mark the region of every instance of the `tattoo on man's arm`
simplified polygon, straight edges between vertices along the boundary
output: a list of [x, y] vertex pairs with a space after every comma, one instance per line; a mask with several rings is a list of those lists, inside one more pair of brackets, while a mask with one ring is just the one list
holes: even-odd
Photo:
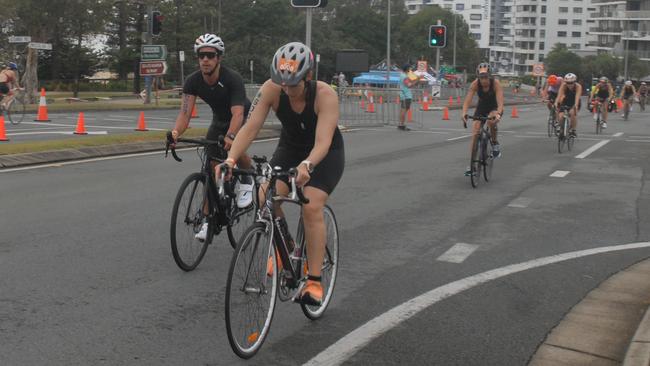
[[250, 119], [250, 117], [258, 104], [262, 96], [261, 88], [256, 95], [252, 103], [249, 112], [247, 117], [246, 115], [246, 120]]
[[183, 98], [183, 103], [182, 112], [183, 114], [187, 114], [189, 109], [189, 95], [184, 95]]

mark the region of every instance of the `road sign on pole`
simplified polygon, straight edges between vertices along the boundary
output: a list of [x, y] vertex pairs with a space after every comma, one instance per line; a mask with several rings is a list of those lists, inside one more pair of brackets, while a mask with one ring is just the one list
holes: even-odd
[[8, 39], [9, 43], [30, 43], [31, 41], [31, 37], [29, 36], [9, 36]]
[[141, 45], [141, 60], [165, 60], [167, 57], [167, 50], [166, 45]]
[[539, 77], [544, 76], [544, 64], [542, 63], [538, 63], [540, 64], [534, 64], [533, 69], [533, 76]]
[[50, 43], [44, 43], [30, 42], [29, 44], [28, 42], [28, 47], [33, 49], [48, 50], [52, 50], [52, 44]]
[[165, 61], [141, 61], [140, 64], [140, 75], [147, 76], [160, 76], [165, 74], [167, 70], [167, 65]]

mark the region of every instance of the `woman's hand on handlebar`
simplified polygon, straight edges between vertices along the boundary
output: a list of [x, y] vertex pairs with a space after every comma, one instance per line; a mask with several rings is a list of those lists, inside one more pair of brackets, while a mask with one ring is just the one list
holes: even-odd
[[231, 179], [232, 175], [232, 169], [234, 168], [235, 162], [233, 159], [229, 158], [222, 163], [215, 166], [215, 175], [216, 179], [220, 179], [222, 173], [225, 173], [224, 179], [227, 181]]
[[296, 179], [296, 185], [301, 188], [309, 181], [311, 177], [307, 167], [306, 165], [301, 163], [296, 168], [297, 172]]

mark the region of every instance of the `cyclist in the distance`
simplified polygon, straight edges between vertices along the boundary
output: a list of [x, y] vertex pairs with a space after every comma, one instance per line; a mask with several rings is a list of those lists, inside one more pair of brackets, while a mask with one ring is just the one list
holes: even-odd
[[648, 88], [646, 82], [641, 82], [640, 86], [638, 90], [639, 102], [640, 105], [642, 110], [645, 110], [645, 106], [647, 99], [646, 100], [648, 93]]
[[[543, 87], [542, 92], [542, 96], [543, 100], [547, 105], [548, 111], [554, 111], [554, 103], [559, 91], [559, 87], [561, 86], [563, 79], [553, 74], [547, 78], [545, 87]], [[555, 125], [557, 121], [554, 121], [554, 125]]]
[[623, 110], [628, 110], [628, 112], [632, 110], [631, 109], [633, 102], [633, 97], [636, 93], [636, 90], [631, 80], [626, 80], [624, 86], [621, 91], [620, 96], [623, 102]]
[[614, 98], [614, 89], [609, 81], [607, 77], [603, 76], [599, 79], [599, 83], [594, 86], [590, 94], [590, 105], [595, 99], [601, 103], [602, 125], [602, 129], [607, 128], [608, 109], [610, 98]]
[[[307, 46], [299, 42], [291, 42], [279, 48], [274, 55], [270, 69], [272, 77], [263, 84], [254, 101], [247, 122], [237, 136], [224, 163], [232, 168], [235, 163], [245, 152], [262, 127], [269, 112], [273, 110], [282, 124], [280, 140], [270, 162], [270, 166], [279, 166], [283, 169], [297, 168], [296, 185], [303, 187], [303, 192], [309, 203], [303, 205], [302, 211], [307, 245], [308, 281], [297, 298], [303, 303], [318, 306], [322, 303], [323, 293], [321, 282], [321, 269], [325, 253], [327, 236], [323, 212], [325, 204], [342, 176], [345, 162], [343, 138], [338, 128], [339, 110], [338, 97], [330, 86], [323, 82], [311, 80], [312, 69], [315, 65], [314, 56]], [[289, 191], [288, 180], [284, 176], [276, 187], [279, 194], [286, 195]], [[269, 261], [270, 266], [266, 274], [272, 274], [273, 262]], [[221, 166], [217, 166], [217, 176], [221, 171]]]
[[[225, 50], [225, 45], [221, 38], [213, 34], [204, 34], [197, 38], [194, 45], [194, 50], [197, 56], [199, 64], [199, 70], [189, 75], [184, 82], [181, 109], [177, 117], [172, 136], [176, 141], [187, 128], [198, 96], [211, 107], [213, 114], [212, 121], [207, 131], [206, 140], [216, 140], [220, 135], [224, 136], [225, 150], [229, 150], [234, 139], [241, 127], [251, 102], [247, 99], [243, 80], [240, 74], [221, 63]], [[252, 202], [252, 182], [245, 182], [249, 184], [240, 184], [237, 194], [237, 205], [244, 208]], [[224, 159], [226, 154], [214, 145], [206, 149], [208, 157]], [[208, 225], [206, 220], [195, 237], [200, 240], [206, 240]], [[250, 168], [252, 164], [247, 156], [242, 155], [238, 163], [243, 168]]]
[[17, 64], [13, 62], [8, 62], [6, 66], [0, 73], [0, 100], [2, 100], [3, 106], [7, 106], [13, 98], [13, 90], [19, 87], [18, 81], [17, 70]]
[[[480, 63], [476, 69], [477, 75], [477, 79], [473, 81], [469, 87], [462, 109], [462, 119], [464, 127], [467, 128], [467, 112], [474, 95], [478, 94], [478, 102], [474, 116], [493, 117], [485, 123], [487, 123], [490, 129], [493, 152], [493, 157], [501, 157], [501, 150], [497, 138], [497, 125], [503, 115], [504, 105], [503, 89], [499, 81], [495, 79], [491, 76], [491, 69], [489, 63]], [[479, 120], [473, 120], [472, 137], [470, 147], [470, 154], [475, 143], [480, 133], [481, 123]], [[464, 175], [471, 175], [471, 168], [468, 168]]]
[[[565, 75], [563, 83], [559, 91], [555, 104], [556, 108], [559, 110], [561, 105], [569, 108], [570, 122], [570, 135], [573, 137], [577, 137], [577, 114], [580, 108], [580, 98], [582, 94], [582, 86], [577, 81], [577, 76], [571, 72]], [[561, 121], [564, 117], [564, 112], [558, 110], [558, 121]]]

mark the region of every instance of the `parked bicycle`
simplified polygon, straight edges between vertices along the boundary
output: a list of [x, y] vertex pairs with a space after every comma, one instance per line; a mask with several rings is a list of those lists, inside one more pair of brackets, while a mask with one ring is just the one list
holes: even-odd
[[[256, 222], [244, 233], [233, 256], [228, 275], [225, 303], [225, 318], [229, 342], [233, 350], [238, 356], [246, 359], [256, 355], [268, 335], [276, 304], [276, 299], [283, 301], [296, 300], [307, 280], [307, 249], [301, 212], [294, 243], [286, 226], [282, 227], [277, 210], [280, 203], [288, 203], [302, 206], [308, 202], [300, 189], [296, 187], [296, 170], [282, 171], [280, 167], [272, 168], [267, 164], [258, 180], [262, 182], [268, 182], [267, 189], [264, 193], [265, 201], [258, 209]], [[324, 296], [320, 307], [300, 303], [305, 316], [313, 320], [320, 318], [324, 313], [332, 299], [338, 267], [339, 240], [337, 223], [332, 209], [326, 205], [323, 211], [325, 222], [327, 240], [321, 275]], [[277, 179], [288, 175], [292, 192], [289, 197], [278, 196], [275, 188]]]
[[0, 97], [0, 113], [5, 113], [12, 124], [16, 125], [22, 122], [24, 118], [26, 110], [26, 95], [24, 89], [20, 89], [16, 88], [18, 89], [13, 89], [13, 97], [11, 101], [9, 101], [7, 105], [1, 103], [5, 96]]
[[484, 179], [487, 183], [492, 177], [492, 172], [494, 163], [494, 159], [492, 151], [492, 143], [488, 126], [486, 122], [494, 117], [478, 116], [474, 116], [472, 117], [466, 116], [467, 119], [472, 120], [477, 120], [481, 122], [480, 131], [472, 149], [470, 164], [470, 180], [472, 187], [476, 188], [479, 184], [482, 174]]
[[563, 117], [561, 121], [559, 121], [559, 127], [557, 144], [558, 148], [558, 153], [562, 153], [562, 152], [566, 146], [568, 151], [571, 151], [575, 140], [575, 138], [570, 132], [570, 119], [569, 112], [572, 107], [565, 106], [561, 106], [559, 111], [564, 112]]
[[[242, 176], [254, 174], [247, 170], [234, 169], [234, 179], [226, 182], [222, 179], [215, 181], [212, 160], [221, 164], [221, 160], [207, 157], [206, 148], [215, 145], [222, 149], [224, 145], [223, 135], [215, 141], [203, 139], [178, 138], [176, 142], [195, 144], [201, 161], [201, 170], [191, 174], [182, 182], [174, 202], [171, 219], [170, 234], [171, 246], [173, 257], [177, 265], [184, 271], [192, 271], [198, 266], [206, 252], [207, 248], [213, 241], [213, 237], [219, 234], [225, 229], [231, 246], [235, 248], [242, 232], [254, 222], [257, 205], [257, 197], [253, 194], [253, 203], [245, 208], [239, 208], [236, 203], [235, 188]], [[175, 161], [182, 161], [176, 153], [176, 147], [169, 131], [167, 137], [165, 157], [170, 149]], [[209, 223], [205, 241], [196, 237], [205, 222]]]

